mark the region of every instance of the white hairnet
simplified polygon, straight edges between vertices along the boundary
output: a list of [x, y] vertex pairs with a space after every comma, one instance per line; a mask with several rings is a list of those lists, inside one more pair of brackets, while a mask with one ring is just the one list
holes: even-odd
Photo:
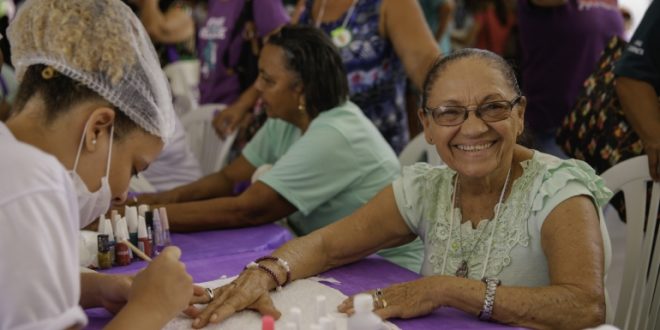
[[166, 78], [162, 71], [152, 44], [140, 21], [126, 5], [119, 0], [28, 0], [20, 8], [8, 29], [12, 60], [15, 66], [18, 79], [22, 78], [28, 66], [38, 64], [49, 65], [59, 72], [83, 84], [117, 107], [139, 126], [167, 143], [174, 130], [174, 115], [171, 96]]

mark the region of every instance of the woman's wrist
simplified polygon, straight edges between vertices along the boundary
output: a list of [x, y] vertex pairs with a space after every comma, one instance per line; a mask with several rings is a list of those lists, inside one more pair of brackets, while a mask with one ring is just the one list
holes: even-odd
[[449, 301], [448, 297], [450, 293], [447, 290], [447, 276], [441, 275], [432, 276], [424, 277], [420, 280], [427, 281], [425, 286], [429, 289], [425, 291], [427, 300], [434, 302], [432, 303], [436, 308], [442, 306], [449, 306]]
[[281, 258], [273, 256], [265, 256], [257, 259], [255, 262], [264, 265], [274, 272], [278, 281], [282, 287], [290, 283], [291, 279], [291, 273], [290, 268], [288, 262]]
[[264, 274], [268, 275], [271, 281], [267, 286], [269, 291], [273, 289], [272, 284], [279, 291], [291, 281], [291, 274], [288, 262], [279, 257], [268, 255], [259, 258], [249, 263], [245, 266], [244, 271], [255, 270]]
[[180, 198], [181, 194], [179, 191], [179, 188], [176, 188], [169, 191], [162, 193], [164, 198], [162, 200], [163, 204], [172, 204], [179, 203], [181, 202]]
[[244, 277], [248, 283], [258, 283], [258, 286], [262, 287], [267, 292], [271, 291], [276, 289], [278, 285], [274, 280], [272, 276], [265, 272], [257, 268], [246, 268], [241, 274], [238, 278]]
[[101, 307], [101, 287], [103, 284], [103, 278], [110, 275], [103, 274], [99, 273], [85, 272], [81, 274], [81, 288], [80, 305], [84, 308], [88, 308]]

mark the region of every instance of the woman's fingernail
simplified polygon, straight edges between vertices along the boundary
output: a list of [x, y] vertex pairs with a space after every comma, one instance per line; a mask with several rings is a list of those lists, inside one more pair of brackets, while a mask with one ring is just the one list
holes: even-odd
[[212, 314], [211, 318], [210, 319], [211, 322], [214, 322], [217, 318], [217, 314]]

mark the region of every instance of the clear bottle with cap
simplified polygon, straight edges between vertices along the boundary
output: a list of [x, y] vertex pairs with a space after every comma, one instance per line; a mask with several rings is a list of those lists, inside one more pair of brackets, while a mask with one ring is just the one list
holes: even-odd
[[319, 295], [317, 296], [316, 297], [316, 303], [315, 318], [316, 322], [320, 324], [320, 320], [321, 318], [326, 316], [327, 313], [326, 308], [326, 297], [323, 295]]
[[138, 207], [138, 216], [140, 216], [145, 217], [145, 213], [150, 210], [150, 209], [149, 205], [144, 204], [140, 204]]
[[382, 320], [373, 311], [373, 297], [368, 294], [359, 294], [354, 297], [353, 302], [355, 313], [348, 318], [347, 325], [347, 330], [381, 330], [385, 329]]
[[321, 329], [322, 330], [336, 330], [336, 323], [334, 319], [334, 318], [328, 316], [324, 316], [319, 319], [319, 325]]
[[150, 257], [153, 256], [152, 247], [152, 243], [149, 237], [147, 229], [146, 222], [144, 217], [139, 216], [138, 225], [138, 248], [148, 256]]
[[302, 312], [300, 308], [296, 307], [292, 307], [290, 310], [290, 313], [293, 320], [293, 322], [298, 330], [303, 330], [302, 325]]
[[160, 217], [160, 212], [156, 208], [153, 212], [153, 240], [154, 254], [157, 255], [165, 248], [162, 232], [162, 223]]
[[171, 245], [171, 240], [169, 228], [169, 222], [166, 209], [165, 207], [161, 207], [158, 209], [160, 216], [160, 220], [161, 222], [163, 246], [167, 246]]

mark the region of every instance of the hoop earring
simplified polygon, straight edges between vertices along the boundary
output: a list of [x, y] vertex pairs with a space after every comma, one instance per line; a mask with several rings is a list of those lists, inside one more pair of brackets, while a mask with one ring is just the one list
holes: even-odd
[[54, 77], [55, 73], [55, 71], [52, 67], [48, 66], [42, 70], [41, 75], [43, 79], [48, 80]]

